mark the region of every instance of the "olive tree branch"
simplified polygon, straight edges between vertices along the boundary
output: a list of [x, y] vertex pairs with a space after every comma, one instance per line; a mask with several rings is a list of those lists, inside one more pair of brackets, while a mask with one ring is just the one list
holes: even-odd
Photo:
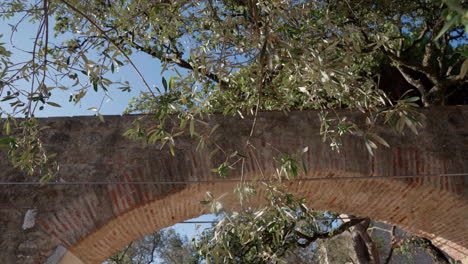
[[306, 243], [301, 243], [297, 242], [300, 247], [304, 248], [308, 247], [311, 243], [319, 239], [328, 239], [340, 234], [341, 234], [350, 228], [360, 223], [366, 219], [363, 218], [356, 218], [342, 224], [338, 227], [328, 232], [319, 233], [315, 234], [312, 236], [307, 235], [299, 231], [295, 230], [294, 231], [295, 234], [299, 237], [306, 240]]
[[419, 80], [412, 77], [403, 67], [399, 66], [396, 67], [401, 74], [407, 82], [416, 88], [419, 92], [421, 96], [421, 100], [422, 102], [425, 106], [429, 106], [429, 102], [427, 100], [427, 92], [426, 92], [424, 84]]
[[[177, 53], [175, 58], [174, 58], [167, 56], [162, 56], [153, 51], [148, 47], [144, 47], [137, 43], [133, 40], [130, 40], [129, 43], [132, 47], [138, 50], [146, 53], [159, 59], [164, 62], [173, 63], [182, 68], [187, 69], [193, 71], [195, 71], [195, 69], [190, 63], [183, 59], [182, 59]], [[209, 72], [207, 73], [202, 73], [202, 75], [213, 81], [217, 83], [224, 83], [224, 81], [221, 81], [218, 76], [214, 73]], [[123, 39], [123, 36], [119, 38]]]
[[78, 9], [66, 1], [64, 0], [59, 0], [72, 10], [77, 13], [84, 18], [94, 26], [105, 38], [107, 40], [115, 46], [123, 55], [129, 62], [132, 67], [139, 76], [143, 82], [146, 87], [153, 96], [153, 97], [157, 97], [156, 96], [150, 87], [146, 80], [142, 74], [131, 59], [114, 40], [107, 35], [106, 31], [105, 31], [94, 21], [88, 16]]

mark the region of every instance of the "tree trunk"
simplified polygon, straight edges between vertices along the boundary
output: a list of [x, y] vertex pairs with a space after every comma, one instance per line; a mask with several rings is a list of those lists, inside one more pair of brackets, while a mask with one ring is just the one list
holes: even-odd
[[367, 232], [370, 223], [370, 219], [367, 218], [352, 228], [351, 231], [353, 246], [356, 254], [358, 263], [361, 264], [380, 264], [380, 259], [378, 249]]

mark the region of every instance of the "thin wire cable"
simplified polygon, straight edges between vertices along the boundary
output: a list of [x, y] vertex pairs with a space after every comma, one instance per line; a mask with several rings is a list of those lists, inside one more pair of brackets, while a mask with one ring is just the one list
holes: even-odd
[[[334, 217], [336, 218], [330, 217], [316, 217], [315, 220], [322, 221], [334, 220], [355, 219], [361, 219], [358, 217]], [[188, 221], [184, 221], [176, 223], [177, 224], [216, 224], [220, 222], [218, 221], [196, 221], [186, 220]], [[25, 209], [23, 210], [30, 209], [37, 209], [33, 207], [6, 207], [0, 206], [0, 210], [14, 210]], [[42, 213], [47, 212], [54, 212], [53, 210], [47, 211], [43, 211], [41, 210]]]
[[[20, 206], [16, 207], [10, 206], [0, 206], [0, 210], [22, 210], [20, 209], [26, 210], [33, 209], [37, 209], [37, 208], [30, 206]], [[319, 220], [323, 221], [330, 220], [334, 220], [355, 219], [360, 219], [360, 217], [316, 217], [315, 220]], [[191, 221], [192, 220], [186, 220], [188, 221], [179, 222], [175, 224], [204, 224], [217, 223], [220, 221], [199, 221], [195, 220]], [[41, 210], [41, 213], [50, 212], [56, 212], [53, 210]]]
[[[37, 182], [21, 182], [17, 181], [11, 182], [0, 182], [0, 185], [111, 185], [115, 184], [138, 185], [150, 184], [155, 185], [175, 185], [198, 184], [221, 183], [236, 183], [242, 181], [239, 179], [221, 179], [217, 180], [198, 180], [176, 181], [85, 181], [63, 182], [47, 182], [43, 183]], [[372, 176], [328, 177], [311, 177], [305, 178], [283, 179], [279, 180], [279, 179], [244, 179], [243, 182], [291, 182], [314, 181], [333, 181], [348, 180], [391, 179], [411, 178], [422, 177], [451, 177], [468, 176], [468, 173], [453, 173], [449, 174], [431, 174], [409, 175]]]

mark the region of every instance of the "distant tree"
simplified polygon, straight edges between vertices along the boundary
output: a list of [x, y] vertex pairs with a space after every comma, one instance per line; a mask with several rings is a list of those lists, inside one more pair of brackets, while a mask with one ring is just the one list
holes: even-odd
[[115, 254], [104, 263], [111, 264], [148, 264], [157, 263], [164, 264], [187, 263], [192, 263], [194, 256], [192, 245], [188, 243], [188, 239], [175, 232], [175, 229], [168, 229], [146, 235], [143, 239], [131, 243], [122, 250]]

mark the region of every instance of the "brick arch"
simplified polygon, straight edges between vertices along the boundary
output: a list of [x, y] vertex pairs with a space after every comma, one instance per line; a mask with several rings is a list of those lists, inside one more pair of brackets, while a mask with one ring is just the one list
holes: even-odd
[[[271, 158], [281, 152], [293, 153], [306, 146], [310, 149], [303, 157], [310, 174], [302, 177], [337, 177], [447, 174], [467, 172], [466, 138], [468, 109], [464, 107], [446, 107], [425, 110], [429, 118], [419, 136], [398, 136], [384, 126], [376, 128], [376, 132], [386, 138], [392, 147], [378, 149], [374, 156], [369, 156], [361, 140], [352, 137], [344, 138], [342, 151], [338, 154], [322, 143], [318, 134], [319, 124], [314, 111], [292, 112], [287, 115], [270, 111], [259, 114], [253, 135], [249, 137], [252, 120], [213, 116], [208, 121], [210, 125], [219, 124], [219, 129], [208, 139], [228, 151], [238, 150], [247, 156], [244, 177], [253, 177], [260, 174], [268, 174], [276, 168]], [[100, 263], [128, 243], [154, 231], [202, 214], [199, 202], [208, 190], [216, 194], [231, 193], [235, 183], [219, 183], [212, 183], [177, 185], [123, 184], [60, 186], [40, 187], [37, 195], [31, 198], [38, 209], [35, 237], [25, 237], [30, 240], [50, 241], [46, 244], [37, 243], [44, 255], [51, 256], [57, 244], [67, 248], [68, 252], [62, 259], [62, 263]], [[310, 207], [368, 217], [395, 225], [430, 239], [456, 259], [468, 257], [468, 205], [467, 198], [468, 180], [467, 176], [447, 177], [427, 177], [411, 179], [388, 179], [329, 181], [307, 181], [288, 183], [291, 191], [308, 198]], [[175, 157], [155, 147], [143, 147], [122, 137], [122, 132], [134, 120], [135, 116], [108, 117], [104, 124], [93, 118], [51, 118], [42, 121], [52, 127], [45, 141], [49, 148], [61, 153], [62, 181], [205, 181], [220, 178], [209, 170], [216, 167], [223, 158], [220, 153], [211, 156], [212, 147], [196, 152], [196, 142], [188, 136], [179, 138]], [[223, 200], [225, 205], [235, 207], [235, 199], [229, 196]], [[361, 114], [342, 112], [351, 119], [359, 119]], [[231, 172], [233, 179], [240, 176], [240, 168]], [[245, 148], [247, 138], [253, 147]], [[40, 255], [31, 257], [40, 260]]]
[[[456, 210], [445, 211], [444, 220], [427, 213], [454, 206], [460, 210], [467, 210], [467, 204], [448, 194], [441, 195], [430, 190], [416, 191], [407, 188], [406, 184], [395, 181], [377, 184], [373, 181], [365, 181], [361, 180], [339, 185], [335, 183], [325, 182], [320, 184], [306, 182], [299, 186], [295, 184], [290, 186], [293, 191], [306, 195], [309, 199], [309, 206], [319, 209], [335, 211], [366, 216], [398, 226], [404, 229], [431, 239], [451, 255], [459, 259], [465, 258], [466, 248], [460, 245], [466, 239], [462, 235], [458, 236], [458, 240], [445, 238], [441, 236], [449, 233], [441, 230], [451, 227], [450, 233], [464, 234], [463, 225], [452, 220], [460, 217], [460, 211]], [[181, 191], [166, 197], [135, 208], [113, 219], [69, 248], [70, 252], [85, 263], [100, 263], [132, 241], [136, 240], [147, 234], [182, 221], [199, 216], [202, 209], [197, 202], [204, 198], [200, 189], [211, 190], [215, 186], [218, 193], [232, 191], [233, 185], [227, 183], [222, 187], [218, 185], [211, 186], [192, 186], [185, 188]], [[408, 203], [423, 204], [416, 209], [408, 207]], [[395, 199], [402, 194], [406, 195], [407, 199]], [[336, 194], [331, 194], [326, 190], [335, 190]], [[427, 204], [427, 200], [431, 200], [432, 204]], [[381, 201], [389, 201], [386, 205]], [[351, 190], [359, 190], [358, 193]], [[371, 185], [372, 191], [368, 190]]]

